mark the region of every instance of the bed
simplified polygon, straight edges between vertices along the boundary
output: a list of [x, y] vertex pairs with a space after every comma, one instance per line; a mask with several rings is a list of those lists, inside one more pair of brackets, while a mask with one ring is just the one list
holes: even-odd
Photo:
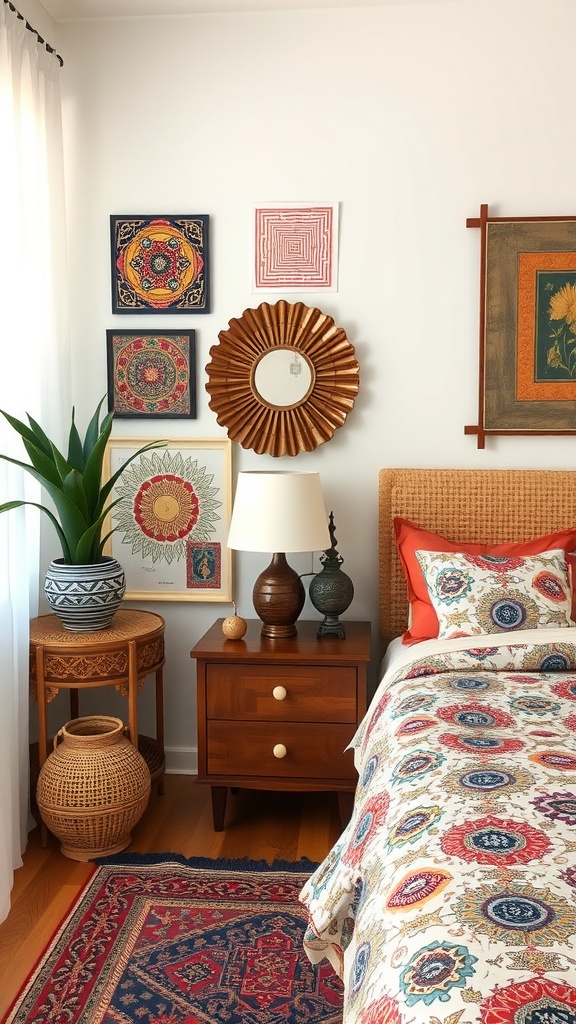
[[352, 743], [359, 778], [351, 820], [332, 850], [306, 884], [300, 896], [309, 913], [304, 947], [312, 963], [328, 957], [345, 984], [344, 1024], [576, 1024], [576, 628], [573, 624], [570, 552], [576, 549], [576, 473], [557, 471], [382, 469], [379, 482], [380, 628], [384, 653], [377, 690]]

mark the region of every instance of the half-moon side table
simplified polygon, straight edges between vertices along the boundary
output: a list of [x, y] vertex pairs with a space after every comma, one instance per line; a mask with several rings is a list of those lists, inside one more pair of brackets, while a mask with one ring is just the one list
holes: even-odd
[[[129, 738], [144, 757], [150, 770], [152, 782], [158, 782], [158, 792], [162, 794], [165, 765], [163, 707], [164, 619], [157, 614], [135, 609], [120, 609], [116, 613], [109, 628], [99, 631], [76, 633], [64, 630], [57, 616], [52, 614], [37, 617], [30, 621], [30, 690], [38, 708], [38, 772], [48, 756], [47, 704], [53, 700], [61, 689], [70, 690], [70, 718], [77, 718], [79, 711], [78, 691], [113, 685], [128, 701], [128, 722]], [[156, 697], [156, 739], [140, 736], [138, 729], [138, 693], [143, 688], [147, 675], [155, 673]], [[47, 844], [47, 829], [41, 824], [42, 846]]]

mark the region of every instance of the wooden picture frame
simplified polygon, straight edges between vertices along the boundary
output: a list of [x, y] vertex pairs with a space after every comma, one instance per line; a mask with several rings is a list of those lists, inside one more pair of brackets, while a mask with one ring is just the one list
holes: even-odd
[[142, 331], [126, 330], [107, 330], [108, 409], [121, 418], [196, 418], [195, 334], [193, 330]]
[[112, 312], [123, 314], [186, 314], [210, 312], [209, 265], [209, 216], [204, 214], [190, 215], [161, 215], [111, 215], [110, 220], [112, 294]]
[[[168, 439], [163, 447], [143, 453], [129, 464], [112, 489], [111, 500], [116, 503], [109, 516], [105, 531], [113, 530], [108, 540], [106, 552], [117, 558], [126, 574], [126, 600], [232, 602], [232, 558], [227, 543], [231, 512], [232, 473], [231, 460], [231, 442], [227, 439]], [[104, 464], [105, 479], [109, 479], [130, 455], [141, 447], [147, 439], [114, 437], [108, 442]]]
[[576, 435], [576, 216], [532, 217], [490, 217], [485, 203], [478, 218], [468, 218], [467, 227], [479, 228], [481, 233], [479, 375], [478, 424], [465, 426], [465, 434], [476, 435], [478, 448], [484, 448], [489, 435]]

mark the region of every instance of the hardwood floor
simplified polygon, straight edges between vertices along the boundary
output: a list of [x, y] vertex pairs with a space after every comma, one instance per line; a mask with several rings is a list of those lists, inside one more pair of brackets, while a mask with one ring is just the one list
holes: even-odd
[[[331, 793], [282, 793], [247, 790], [229, 794], [225, 832], [213, 832], [209, 786], [195, 785], [195, 777], [170, 775], [165, 778], [165, 793], [160, 797], [154, 788], [147, 810], [134, 830], [130, 851], [149, 852], [177, 852], [187, 857], [234, 858], [247, 857], [271, 861], [278, 859], [293, 861], [305, 857], [313, 861], [321, 861], [339, 836], [341, 828], [336, 795]], [[49, 835], [49, 846], [42, 848], [37, 827], [30, 835], [23, 866], [15, 874], [10, 915], [0, 926], [0, 1021], [4, 1020], [7, 1010], [93, 869], [93, 863], [78, 863], [60, 854], [58, 841]]]

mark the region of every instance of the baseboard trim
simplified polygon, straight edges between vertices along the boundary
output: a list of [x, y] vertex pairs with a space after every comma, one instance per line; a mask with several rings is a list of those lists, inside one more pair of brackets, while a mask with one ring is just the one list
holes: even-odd
[[166, 765], [166, 774], [197, 775], [197, 748], [183, 748], [165, 747]]

